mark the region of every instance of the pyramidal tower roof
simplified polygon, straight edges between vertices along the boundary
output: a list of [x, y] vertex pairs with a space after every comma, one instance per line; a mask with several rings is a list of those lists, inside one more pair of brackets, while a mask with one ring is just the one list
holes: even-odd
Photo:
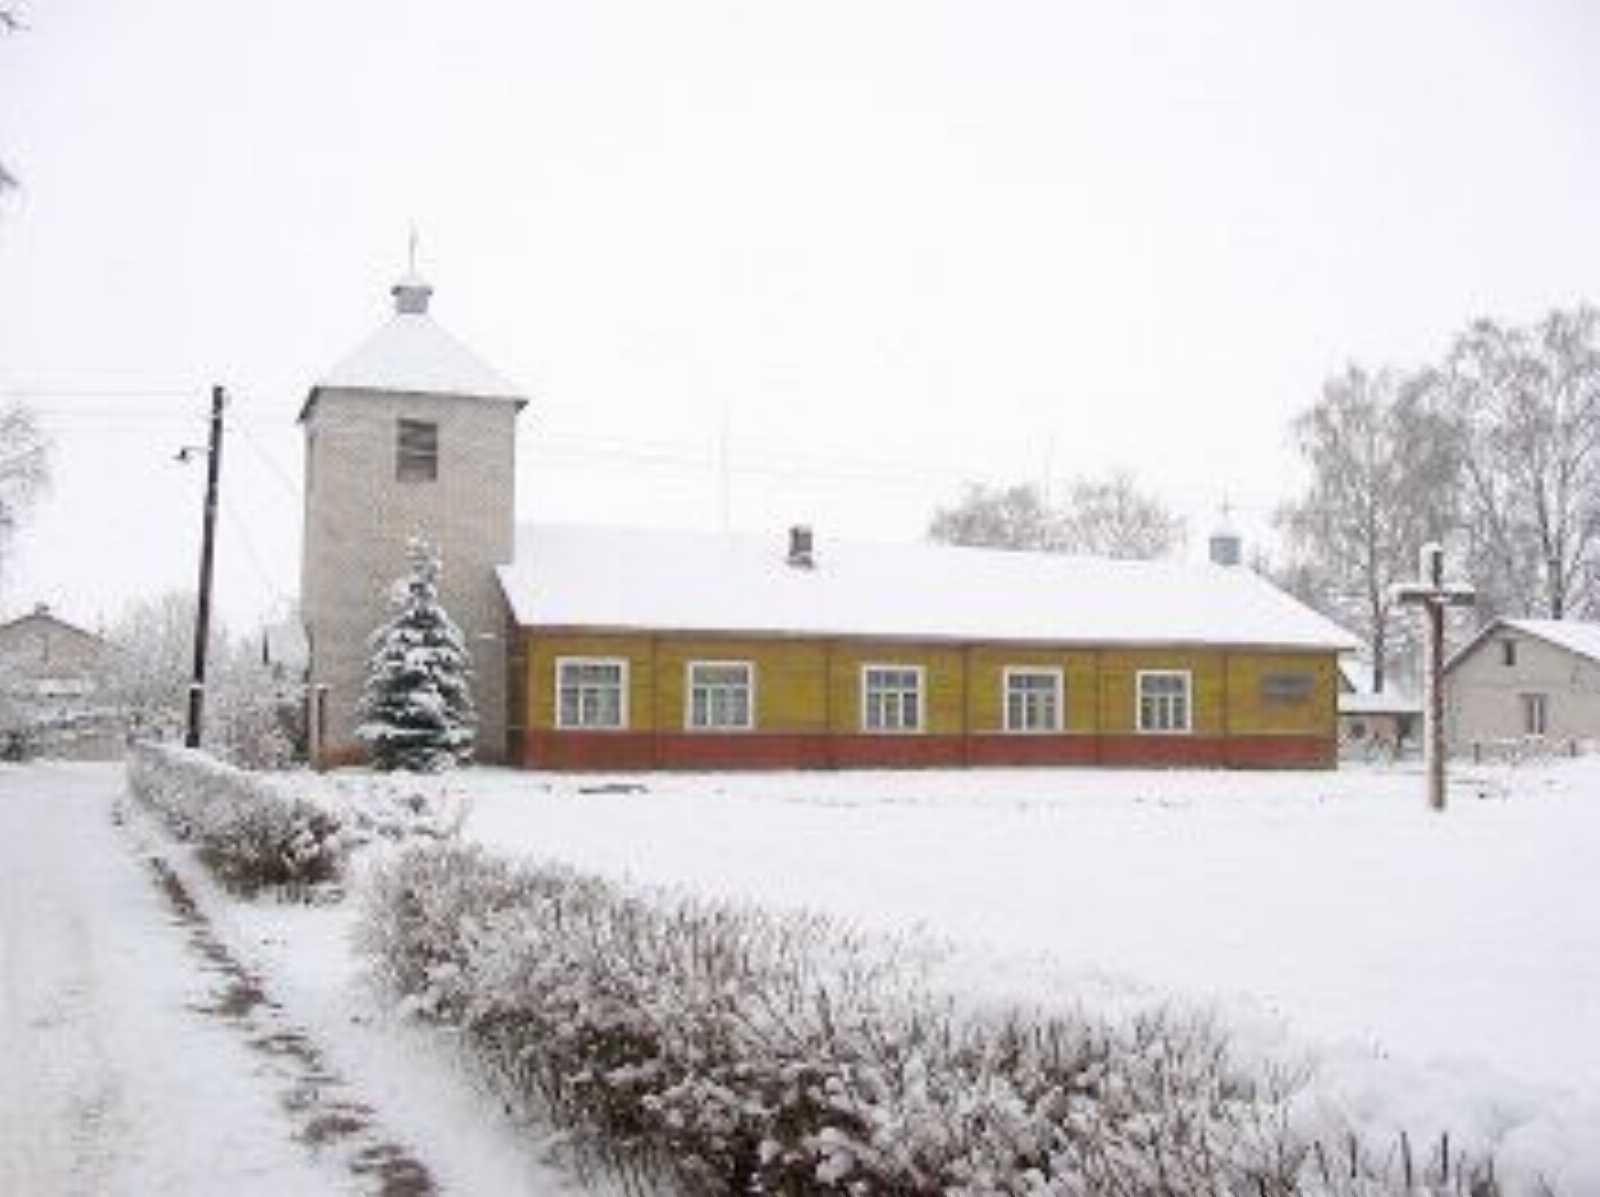
[[427, 311], [433, 288], [412, 268], [391, 289], [395, 310], [391, 319], [314, 383], [299, 417], [304, 421], [320, 392], [335, 389], [500, 399], [526, 403], [524, 392], [485, 363], [435, 321]]

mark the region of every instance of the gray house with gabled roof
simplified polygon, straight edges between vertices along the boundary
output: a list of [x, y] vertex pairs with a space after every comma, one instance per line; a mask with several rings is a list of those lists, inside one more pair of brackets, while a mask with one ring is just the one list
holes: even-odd
[[1490, 622], [1446, 663], [1446, 733], [1451, 744], [1459, 747], [1532, 737], [1563, 741], [1600, 740], [1600, 623], [1563, 620], [1499, 619]]

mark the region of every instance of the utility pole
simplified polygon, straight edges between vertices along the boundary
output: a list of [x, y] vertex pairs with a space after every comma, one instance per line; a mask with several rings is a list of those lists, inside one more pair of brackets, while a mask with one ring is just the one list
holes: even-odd
[[1445, 750], [1443, 730], [1443, 650], [1444, 614], [1446, 607], [1472, 605], [1476, 596], [1472, 586], [1444, 582], [1443, 547], [1436, 543], [1428, 543], [1421, 548], [1419, 566], [1420, 579], [1417, 583], [1399, 584], [1391, 588], [1391, 596], [1397, 603], [1422, 607], [1427, 621], [1427, 648], [1425, 734], [1425, 767], [1428, 804], [1432, 810], [1445, 810]]
[[[189, 689], [186, 746], [197, 749], [201, 742], [207, 647], [209, 632], [216, 518], [223, 435], [224, 387], [213, 386], [207, 461], [207, 487], [204, 507], [194, 646], [192, 682]], [[179, 460], [187, 460], [188, 451], [187, 447], [179, 452]]]

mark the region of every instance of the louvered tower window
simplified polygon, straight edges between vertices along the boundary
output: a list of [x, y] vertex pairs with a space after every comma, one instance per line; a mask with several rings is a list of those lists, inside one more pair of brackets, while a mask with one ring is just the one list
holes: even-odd
[[400, 419], [398, 423], [397, 440], [396, 479], [402, 482], [424, 482], [436, 480], [438, 471], [438, 426], [436, 422]]

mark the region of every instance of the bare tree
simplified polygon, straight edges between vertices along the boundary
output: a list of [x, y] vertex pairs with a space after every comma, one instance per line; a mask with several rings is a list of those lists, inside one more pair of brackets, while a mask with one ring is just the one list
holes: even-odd
[[[0, 34], [14, 33], [21, 30], [24, 26], [17, 7], [10, 4], [0, 4]], [[4, 163], [0, 161], [0, 196], [18, 185], [16, 177], [7, 170]]]
[[1184, 522], [1155, 498], [1139, 492], [1130, 473], [1118, 470], [1101, 479], [1078, 479], [1071, 485], [1067, 504], [1061, 513], [1063, 526], [1062, 547], [1065, 551], [1117, 558], [1150, 559], [1171, 555], [1182, 547], [1187, 536]]
[[1056, 550], [1059, 538], [1058, 518], [1046, 505], [1037, 486], [1028, 484], [1000, 488], [971, 483], [960, 503], [936, 511], [928, 532], [930, 539], [949, 544], [1036, 550]]
[[1048, 505], [1038, 486], [1029, 483], [1007, 487], [969, 486], [961, 503], [937, 510], [928, 532], [930, 539], [946, 543], [1127, 558], [1151, 558], [1169, 554], [1183, 545], [1184, 523], [1153, 497], [1139, 493], [1130, 474], [1118, 471], [1102, 479], [1080, 478], [1069, 485], [1067, 502], [1060, 506]]
[[[196, 598], [191, 593], [175, 591], [130, 603], [107, 636], [117, 651], [110, 657], [104, 691], [124, 715], [127, 733], [138, 738], [177, 740], [185, 728], [192, 669]], [[225, 629], [213, 622], [210, 630], [208, 653], [215, 665], [208, 679], [204, 748], [244, 768], [283, 767], [295, 757], [300, 731], [300, 691], [292, 679], [279, 679], [261, 662], [259, 637], [231, 639]]]
[[1535, 613], [1554, 618], [1595, 614], [1600, 606], [1595, 584], [1600, 580], [1600, 311], [1584, 304], [1570, 311], [1554, 311], [1532, 328], [1509, 327], [1481, 319], [1456, 340], [1444, 373], [1452, 412], [1459, 424], [1465, 449], [1462, 496], [1469, 568], [1486, 615]]
[[[187, 695], [191, 672], [196, 603], [192, 595], [176, 591], [130, 603], [112, 627], [108, 638], [118, 651], [111, 660], [111, 674], [104, 689], [126, 714], [131, 735], [161, 739], [175, 737], [184, 726], [187, 712]], [[220, 647], [221, 635], [213, 633], [213, 647]]]
[[14, 402], [0, 409], [0, 564], [2, 564], [10, 539], [30, 505], [48, 482], [48, 440], [31, 409]]
[[1278, 524], [1285, 534], [1290, 558], [1283, 570], [1297, 595], [1362, 636], [1372, 646], [1374, 687], [1381, 690], [1394, 649], [1407, 641], [1412, 628], [1391, 604], [1390, 586], [1414, 573], [1417, 547], [1444, 535], [1453, 519], [1453, 497], [1459, 457], [1455, 426], [1439, 410], [1439, 389], [1433, 373], [1402, 376], [1386, 370], [1372, 374], [1352, 364], [1325, 383], [1322, 398], [1293, 422], [1292, 433], [1312, 476], [1304, 494], [1278, 511]]

